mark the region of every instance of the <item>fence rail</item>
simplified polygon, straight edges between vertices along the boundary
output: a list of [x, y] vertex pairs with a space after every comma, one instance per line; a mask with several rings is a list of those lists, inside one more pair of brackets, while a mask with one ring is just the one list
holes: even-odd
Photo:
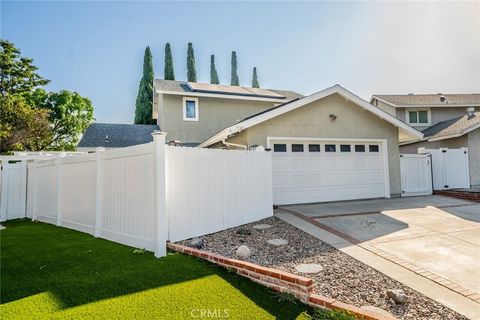
[[[106, 151], [98, 149], [96, 153], [44, 159], [35, 159], [28, 164], [28, 178], [24, 186], [26, 193], [26, 216], [33, 219], [74, 229], [117, 242], [154, 251], [156, 256], [166, 255], [166, 240], [177, 241], [214, 232], [264, 218], [272, 215], [271, 158], [269, 152], [221, 150], [165, 146], [165, 134], [156, 131], [153, 143]], [[13, 199], [8, 190], [14, 186], [12, 178], [2, 182], [2, 204], [20, 200]], [[2, 214], [2, 221], [7, 218], [8, 214]], [[6, 164], [4, 170], [10, 167]]]

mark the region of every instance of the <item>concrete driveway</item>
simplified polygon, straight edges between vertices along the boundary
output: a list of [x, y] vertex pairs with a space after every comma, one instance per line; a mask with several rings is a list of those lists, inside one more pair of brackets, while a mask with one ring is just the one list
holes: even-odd
[[303, 215], [305, 219], [356, 244], [368, 249], [374, 253], [405, 267], [475, 301], [480, 302], [480, 204], [462, 200], [440, 196], [417, 197], [356, 201], [301, 205], [283, 206], [288, 210]]

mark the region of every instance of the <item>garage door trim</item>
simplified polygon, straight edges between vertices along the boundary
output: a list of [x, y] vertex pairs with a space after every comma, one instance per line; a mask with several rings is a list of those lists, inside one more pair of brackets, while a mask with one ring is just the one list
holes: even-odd
[[307, 137], [283, 137], [267, 136], [267, 148], [272, 148], [272, 141], [303, 141], [336, 142], [343, 142], [341, 141], [350, 142], [369, 142], [376, 143], [380, 144], [382, 148], [383, 162], [384, 174], [385, 198], [390, 198], [390, 182], [389, 173], [388, 150], [388, 144], [386, 139], [372, 139], [364, 138], [366, 139], [356, 138], [329, 138]]

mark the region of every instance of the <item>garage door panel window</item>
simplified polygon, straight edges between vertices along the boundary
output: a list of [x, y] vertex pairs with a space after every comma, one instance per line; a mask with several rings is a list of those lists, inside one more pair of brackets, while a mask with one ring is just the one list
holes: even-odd
[[379, 152], [379, 146], [377, 145], [369, 145], [369, 152]]
[[325, 144], [325, 152], [336, 152], [336, 145], [334, 144]]
[[351, 147], [350, 145], [342, 144], [340, 146], [340, 152], [351, 152]]
[[293, 144], [291, 145], [292, 149], [292, 152], [304, 152], [304, 145], [302, 144]]
[[355, 145], [355, 152], [365, 152], [365, 145]]
[[274, 144], [274, 152], [285, 152], [287, 151], [287, 147], [286, 144]]
[[320, 152], [320, 144], [309, 144], [309, 152]]

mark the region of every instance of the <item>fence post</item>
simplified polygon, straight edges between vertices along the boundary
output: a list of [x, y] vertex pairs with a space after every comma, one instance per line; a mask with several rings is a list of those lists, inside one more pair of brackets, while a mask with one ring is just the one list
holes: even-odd
[[94, 237], [101, 237], [101, 232], [103, 225], [103, 180], [104, 180], [102, 155], [106, 148], [100, 147], [95, 148], [95, 180], [96, 178], [95, 185], [95, 216]]
[[1, 164], [3, 168], [1, 173], [2, 175], [1, 179], [2, 185], [1, 184], [0, 214], [0, 221], [2, 222], [7, 220], [7, 195], [8, 173], [8, 164], [9, 166], [8, 160], [1, 160]]
[[166, 243], [168, 236], [168, 222], [166, 202], [166, 159], [165, 140], [166, 132], [155, 131], [152, 133], [153, 139], [153, 166], [154, 170], [153, 187], [153, 200], [154, 202], [153, 206], [154, 228], [154, 254], [156, 258], [166, 256]]
[[60, 155], [59, 155], [56, 160], [56, 225], [58, 226], [62, 226], [63, 215], [62, 208], [62, 187], [61, 183], [62, 179], [61, 174], [61, 160]]
[[33, 196], [32, 205], [32, 221], [33, 221], [37, 220], [38, 194], [38, 185], [37, 187], [38, 181], [38, 160], [34, 158], [33, 167], [33, 175], [32, 192]]

